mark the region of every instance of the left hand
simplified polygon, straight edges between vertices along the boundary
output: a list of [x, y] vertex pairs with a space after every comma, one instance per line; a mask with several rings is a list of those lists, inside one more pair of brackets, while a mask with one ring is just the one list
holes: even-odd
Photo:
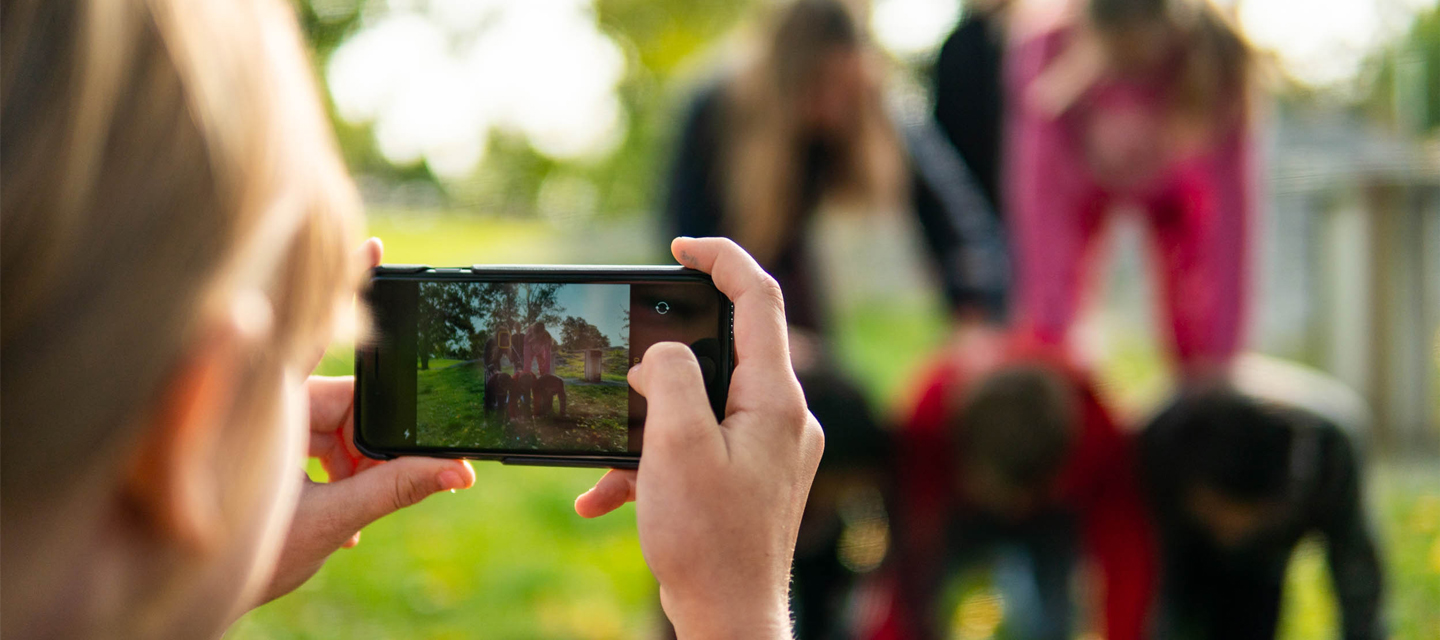
[[[329, 477], [328, 483], [316, 483], [305, 477], [292, 524], [274, 574], [260, 602], [267, 602], [292, 591], [315, 574], [334, 551], [358, 545], [361, 529], [373, 521], [441, 491], [468, 488], [475, 483], [474, 471], [466, 461], [404, 456], [387, 462], [364, 457], [356, 448], [353, 440], [354, 378], [312, 376], [305, 382], [309, 398], [309, 457], [318, 458]], [[380, 263], [381, 247], [376, 238], [362, 245], [358, 258], [370, 267]]]

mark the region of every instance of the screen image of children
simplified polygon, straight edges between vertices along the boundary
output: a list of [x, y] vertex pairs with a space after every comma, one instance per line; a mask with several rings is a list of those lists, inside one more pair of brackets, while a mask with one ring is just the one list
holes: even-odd
[[417, 374], [417, 444], [482, 449], [620, 452], [627, 450], [628, 387], [625, 381], [629, 344], [629, 285], [608, 284], [506, 283], [421, 283], [419, 318], [419, 370]]

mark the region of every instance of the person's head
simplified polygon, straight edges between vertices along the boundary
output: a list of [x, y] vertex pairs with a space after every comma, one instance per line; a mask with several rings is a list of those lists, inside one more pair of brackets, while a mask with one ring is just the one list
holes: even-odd
[[869, 89], [860, 29], [846, 7], [834, 0], [798, 0], [782, 13], [774, 29], [765, 57], [769, 77], [784, 109], [790, 110], [799, 131], [829, 140], [843, 138], [858, 122]]
[[1174, 451], [1183, 453], [1178, 459], [1163, 461], [1176, 471], [1179, 478], [1179, 497], [1186, 515], [1223, 547], [1242, 544], [1269, 525], [1283, 510], [1290, 477], [1290, 454], [1294, 431], [1285, 413], [1232, 391], [1211, 391], [1179, 400], [1156, 419], [1154, 427], [1170, 430]]
[[290, 6], [280, 2], [193, 2], [186, 0], [106, 0], [55, 2], [35, 0], [3, 4], [3, 72], [0, 76], [0, 199], [3, 323], [0, 333], [0, 404], [3, 408], [3, 635], [143, 637], [212, 636], [269, 574], [298, 489], [305, 437], [305, 397], [300, 384], [324, 348], [338, 313], [351, 300], [362, 269], [350, 255], [358, 220], [358, 198], [333, 145]]
[[1152, 69], [1163, 63], [1179, 47], [1180, 26], [1176, 20], [1181, 17], [1171, 14], [1192, 6], [1191, 0], [1091, 0], [1088, 4], [1088, 17], [1112, 63], [1124, 69]]
[[1043, 505], [1070, 451], [1079, 429], [1080, 412], [1075, 386], [1058, 372], [1039, 364], [1025, 364], [1000, 369], [979, 380], [964, 396], [951, 427], [963, 475], [957, 479], [968, 498], [995, 514], [1011, 518], [1025, 517]]
[[[1098, 38], [1110, 66], [1121, 74], [1142, 74], [1169, 73], [1173, 83], [1170, 99], [1176, 109], [1193, 118], [1212, 117], [1243, 109], [1252, 57], [1248, 45], [1227, 18], [1207, 0], [1089, 0], [1087, 22]], [[1176, 70], [1166, 70], [1165, 65], [1179, 64]]]
[[825, 150], [831, 175], [825, 189], [841, 196], [873, 203], [890, 200], [899, 182], [899, 146], [880, 105], [880, 83], [875, 70], [875, 60], [863, 26], [841, 0], [797, 0], [779, 9], [755, 59], [726, 91], [724, 138], [732, 141], [726, 152], [728, 211], [735, 219], [731, 233], [763, 263], [773, 259], [777, 243], [783, 240], [803, 176], [806, 147], [818, 145]]

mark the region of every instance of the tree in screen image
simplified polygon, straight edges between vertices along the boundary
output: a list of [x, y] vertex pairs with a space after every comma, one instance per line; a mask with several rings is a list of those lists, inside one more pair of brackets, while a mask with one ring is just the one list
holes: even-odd
[[608, 349], [611, 345], [608, 337], [601, 332], [596, 326], [579, 317], [569, 316], [561, 322], [561, 349], [569, 351], [579, 351], [587, 349]]
[[428, 282], [419, 284], [420, 290], [417, 329], [417, 347], [420, 369], [428, 371], [430, 358], [445, 355], [461, 345], [455, 344], [473, 331], [470, 318], [473, 314], [473, 302], [463, 288], [447, 283]]
[[557, 294], [561, 284], [428, 282], [420, 284], [417, 346], [420, 370], [428, 370], [431, 358], [446, 357], [463, 360], [473, 357], [477, 339], [499, 329], [521, 332], [536, 322], [551, 324], [560, 323], [560, 311]]

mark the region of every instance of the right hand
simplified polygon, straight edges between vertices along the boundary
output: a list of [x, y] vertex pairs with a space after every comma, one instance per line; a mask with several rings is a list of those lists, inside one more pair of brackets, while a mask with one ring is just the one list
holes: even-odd
[[787, 584], [803, 507], [824, 446], [820, 425], [810, 413], [790, 362], [782, 297], [777, 283], [746, 253], [730, 240], [676, 238], [671, 250], [683, 265], [709, 273], [735, 306], [734, 339], [737, 359], [723, 422], [717, 423], [709, 404], [698, 363], [686, 345], [662, 342], [651, 347], [629, 375], [629, 384], [648, 400], [644, 449], [638, 471], [611, 470], [575, 502], [577, 514], [596, 518], [634, 499], [642, 554], [660, 584], [661, 604], [680, 638], [791, 638]]

